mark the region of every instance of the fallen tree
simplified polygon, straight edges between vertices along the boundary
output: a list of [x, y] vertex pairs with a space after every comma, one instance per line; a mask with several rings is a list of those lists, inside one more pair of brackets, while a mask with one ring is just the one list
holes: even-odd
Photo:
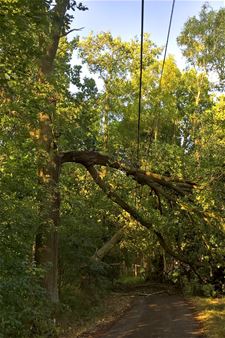
[[[176, 202], [178, 198], [186, 195], [190, 195], [196, 185], [195, 183], [187, 180], [183, 180], [176, 178], [169, 177], [150, 172], [146, 172], [142, 170], [128, 167], [120, 162], [111, 160], [109, 156], [92, 151], [73, 151], [69, 152], [61, 153], [58, 160], [62, 164], [71, 162], [83, 165], [88, 171], [95, 182], [107, 196], [110, 199], [124, 210], [136, 221], [142, 226], [151, 231], [156, 237], [159, 243], [166, 253], [183, 264], [188, 265], [201, 282], [205, 282], [196, 269], [201, 266], [200, 262], [192, 262], [180, 252], [175, 252], [171, 246], [166, 241], [162, 234], [157, 230], [152, 222], [144, 217], [135, 207], [130, 205], [117, 194], [101, 177], [95, 166], [101, 166], [119, 170], [135, 180], [140, 185], [145, 185], [157, 192], [157, 195], [159, 195], [170, 201]], [[121, 229], [94, 254], [92, 258], [96, 260], [101, 260], [111, 250], [113, 246], [121, 240], [122, 234], [122, 229]]]

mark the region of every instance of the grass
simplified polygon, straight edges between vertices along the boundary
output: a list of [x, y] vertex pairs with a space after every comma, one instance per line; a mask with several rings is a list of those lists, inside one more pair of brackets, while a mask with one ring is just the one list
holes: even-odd
[[203, 328], [205, 334], [206, 334], [207, 338], [221, 338], [225, 337], [225, 298], [215, 298], [217, 299], [209, 298], [204, 298], [196, 297], [192, 299], [192, 300], [198, 311], [197, 319], [201, 321]]
[[137, 285], [145, 281], [144, 277], [140, 276], [135, 277], [133, 276], [124, 276], [117, 280], [118, 283], [127, 286], [132, 285]]

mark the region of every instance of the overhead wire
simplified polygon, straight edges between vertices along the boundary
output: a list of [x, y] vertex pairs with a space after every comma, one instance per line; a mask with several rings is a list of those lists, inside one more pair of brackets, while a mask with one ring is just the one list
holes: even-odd
[[[139, 86], [139, 93], [138, 112], [138, 116], [137, 137], [137, 163], [139, 163], [140, 151], [140, 131], [141, 123], [142, 103], [142, 92], [143, 64], [143, 51], [144, 31], [144, 0], [142, 0], [141, 9], [141, 33], [140, 54], [140, 65]], [[173, 17], [174, 12], [175, 2], [177, 0], [173, 0], [171, 10], [169, 23], [167, 35], [165, 48], [164, 53], [162, 66], [160, 74], [159, 85], [159, 90], [161, 90], [162, 81], [164, 70], [167, 53], [170, 35]]]
[[144, 32], [144, 0], [142, 0], [141, 7], [141, 34], [140, 53], [140, 65], [139, 84], [139, 91], [138, 110], [138, 117], [137, 136], [137, 163], [139, 162], [140, 148], [140, 129], [141, 121], [142, 103], [142, 86], [143, 68], [143, 50]]
[[165, 63], [167, 52], [169, 40], [170, 34], [172, 23], [173, 16], [175, 4], [175, 0], [173, 0], [171, 11], [169, 25], [167, 35], [166, 44], [164, 52], [163, 62], [161, 71], [160, 76], [159, 84], [159, 88], [161, 88], [162, 79], [164, 70]]
[[[171, 29], [173, 16], [175, 4], [175, 0], [173, 0], [171, 10], [169, 23], [167, 35], [165, 48], [164, 53], [162, 66], [160, 74], [158, 89], [158, 94], [162, 93], [161, 92], [162, 86], [162, 82], [164, 71], [165, 64], [167, 53], [169, 41]], [[157, 105], [158, 107], [158, 113], [156, 121], [156, 129], [158, 129], [160, 117], [160, 97]], [[150, 144], [149, 145], [147, 153], [147, 158], [149, 154]]]
[[[169, 41], [171, 29], [173, 17], [174, 12], [175, 2], [177, 0], [173, 0], [171, 10], [169, 23], [167, 35], [165, 48], [164, 53], [162, 66], [159, 79], [158, 90], [160, 94], [161, 90], [162, 84], [162, 79], [163, 77], [165, 64], [167, 53]], [[146, 158], [148, 157], [150, 149], [150, 140], [149, 143], [147, 150]], [[159, 122], [160, 110], [161, 109], [159, 109], [158, 114], [157, 123]], [[158, 102], [157, 106], [160, 108], [160, 102]]]
[[[137, 162], [139, 166], [140, 146], [140, 129], [141, 123], [142, 103], [142, 83], [143, 63], [143, 47], [144, 27], [144, 0], [142, 0], [141, 19], [141, 38], [140, 59], [140, 68], [139, 89], [139, 97], [138, 116], [138, 120], [137, 141]], [[159, 83], [159, 92], [161, 89], [163, 76], [165, 64], [167, 53], [170, 35], [173, 17], [174, 12], [175, 2], [177, 0], [173, 0], [171, 10], [169, 23], [167, 35], [165, 48], [164, 53], [162, 66], [160, 74]], [[147, 154], [146, 158], [148, 157], [150, 149], [150, 143], [149, 146], [147, 150]], [[135, 205], [136, 203], [136, 196], [135, 198]]]
[[[140, 54], [140, 59], [139, 78], [139, 86], [138, 105], [138, 115], [137, 134], [137, 147], [136, 162], [136, 166], [139, 167], [140, 166], [139, 162], [140, 158], [140, 132], [141, 122], [142, 102], [142, 87], [143, 67], [143, 51], [144, 31], [144, 0], [142, 0], [141, 3], [141, 29]], [[136, 186], [135, 191], [136, 189], [135, 198], [135, 205], [137, 205], [137, 200], [138, 184], [136, 184]]]

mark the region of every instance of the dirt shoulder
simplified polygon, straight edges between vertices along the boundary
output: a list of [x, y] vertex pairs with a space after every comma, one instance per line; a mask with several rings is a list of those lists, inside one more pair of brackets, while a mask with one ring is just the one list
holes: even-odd
[[74, 320], [74, 323], [71, 321], [68, 327], [64, 329], [64, 334], [60, 334], [60, 338], [77, 338], [98, 337], [99, 334], [106, 331], [108, 329], [124, 315], [132, 306], [135, 300], [135, 296], [131, 292], [121, 294], [112, 292], [112, 293], [102, 300], [101, 306], [98, 312], [92, 318], [78, 323]]
[[125, 314], [131, 310], [135, 303], [136, 297], [132, 295], [124, 295], [120, 296], [119, 294], [113, 294], [105, 301], [105, 310], [102, 314], [102, 317], [94, 323], [92, 327], [88, 330], [82, 333], [77, 336], [79, 338], [97, 338], [102, 336], [106, 332], [112, 328], [117, 322], [121, 320]]

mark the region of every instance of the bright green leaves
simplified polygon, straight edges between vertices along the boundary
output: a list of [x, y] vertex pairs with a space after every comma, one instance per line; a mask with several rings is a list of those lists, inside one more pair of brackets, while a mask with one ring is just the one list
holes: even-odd
[[[85, 39], [80, 41], [79, 46], [79, 52], [82, 59], [88, 66], [90, 71], [98, 75], [103, 84], [102, 93], [99, 98], [99, 109], [101, 113], [101, 127], [100, 141], [105, 152], [121, 154], [125, 148], [129, 151], [130, 146], [134, 148], [136, 140], [136, 123], [138, 107], [139, 69], [139, 64], [140, 48], [138, 39], [127, 42], [123, 41], [119, 38], [113, 38], [110, 33], [101, 33], [95, 36], [92, 34]], [[154, 71], [154, 64], [159, 51], [146, 34], [144, 46], [144, 82], [145, 89], [148, 85], [148, 93], [150, 87], [149, 78], [152, 84], [155, 78]]]
[[19, 78], [26, 76], [26, 71], [33, 60], [33, 68], [35, 61], [39, 60], [42, 50], [40, 44], [40, 33], [44, 36], [46, 29], [47, 21], [45, 1], [33, 1], [32, 2], [26, 0], [18, 1], [7, 1], [3, 0], [0, 5], [1, 25], [0, 31], [1, 41], [0, 62], [3, 69], [3, 73], [10, 75], [10, 81], [15, 81]]
[[178, 43], [183, 49], [183, 53], [191, 64], [199, 67], [204, 70], [215, 72], [219, 79], [221, 88], [224, 89], [225, 50], [225, 37], [224, 33], [225, 27], [225, 9], [223, 8], [217, 11], [213, 11], [208, 5], [204, 5], [199, 15], [199, 18], [195, 17], [190, 18], [185, 25], [184, 29], [178, 39]]

